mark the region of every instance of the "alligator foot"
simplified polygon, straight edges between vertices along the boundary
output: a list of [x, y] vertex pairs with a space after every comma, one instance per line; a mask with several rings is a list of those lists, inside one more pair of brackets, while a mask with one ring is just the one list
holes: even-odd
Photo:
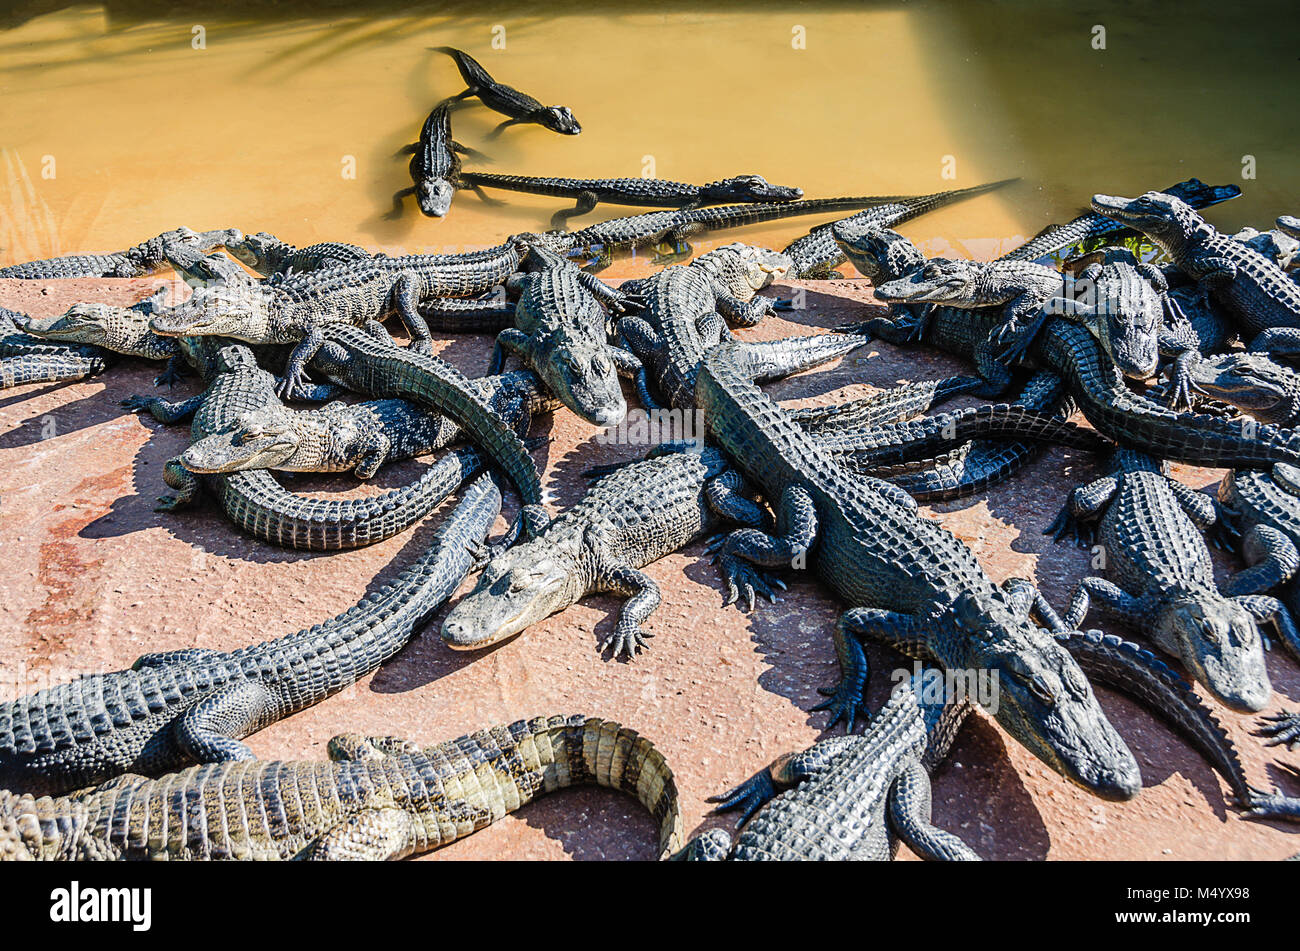
[[842, 678], [835, 688], [818, 688], [818, 693], [828, 698], [812, 707], [813, 711], [827, 710], [830, 714], [824, 729], [830, 732], [842, 719], [846, 725], [846, 732], [852, 733], [856, 722], [859, 718], [865, 723], [870, 722], [870, 713], [865, 704], [865, 699], [856, 685], [847, 678]]
[[1285, 711], [1279, 711], [1275, 714], [1260, 717], [1259, 729], [1255, 732], [1255, 736], [1268, 737], [1264, 744], [1266, 746], [1286, 745], [1288, 749], [1294, 750], [1300, 743], [1300, 713], [1289, 713]]
[[415, 339], [410, 342], [408, 349], [411, 352], [429, 356], [433, 355], [433, 347], [431, 339]]
[[781, 599], [773, 592], [773, 586], [785, 591], [786, 585], [781, 579], [761, 572], [748, 562], [734, 556], [724, 555], [716, 559], [719, 563], [728, 587], [728, 595], [724, 601], [724, 605], [739, 603], [743, 597], [746, 612], [753, 612], [756, 602], [756, 594], [760, 594], [771, 603], [777, 603]]
[[178, 382], [182, 379], [182, 374], [178, 368], [169, 363], [165, 369], [154, 378], [154, 386], [166, 386], [170, 389]]
[[184, 502], [176, 496], [159, 496], [156, 500], [158, 504], [154, 507], [154, 511], [159, 512], [173, 512], [178, 510], [184, 506]]
[[1245, 802], [1239, 797], [1231, 797], [1234, 805], [1241, 809], [1244, 818], [1257, 819], [1275, 818], [1293, 820], [1300, 820], [1300, 799], [1284, 795], [1276, 790], [1266, 791], [1253, 787], [1248, 787], [1249, 797]]
[[760, 808], [777, 795], [769, 770], [765, 769], [754, 776], [720, 795], [709, 797], [705, 801], [717, 804], [714, 811], [720, 813], [739, 809], [741, 813], [737, 822], [737, 827], [741, 826]]
[[1087, 547], [1091, 545], [1095, 537], [1095, 526], [1090, 523], [1081, 522], [1073, 513], [1068, 500], [1051, 524], [1042, 531], [1044, 535], [1052, 534], [1054, 542], [1059, 542], [1066, 538], [1074, 538], [1077, 547]]
[[307, 400], [308, 396], [313, 390], [313, 385], [302, 368], [290, 368], [286, 373], [276, 384], [276, 392], [283, 400]]
[[612, 658], [630, 660], [636, 655], [649, 648], [648, 639], [654, 636], [634, 622], [626, 622], [620, 621], [614, 632], [602, 640], [598, 650], [602, 653], [609, 652]]

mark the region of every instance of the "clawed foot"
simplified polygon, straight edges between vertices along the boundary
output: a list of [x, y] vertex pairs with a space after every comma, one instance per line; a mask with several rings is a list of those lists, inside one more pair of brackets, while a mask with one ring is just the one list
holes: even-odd
[[180, 499], [174, 496], [161, 496], [156, 499], [157, 503], [153, 511], [160, 512], [173, 512], [181, 508], [183, 504]]
[[157, 376], [153, 380], [155, 386], [166, 386], [170, 389], [178, 382], [182, 379], [182, 374], [170, 366]]
[[298, 368], [290, 371], [276, 383], [276, 393], [286, 401], [306, 398], [303, 394], [310, 392], [312, 385], [304, 369]]
[[990, 341], [998, 352], [997, 357], [998, 361], [1004, 365], [1013, 365], [1023, 360], [1033, 339], [1034, 334], [1030, 329], [1002, 325], [990, 333]]
[[1244, 801], [1240, 797], [1232, 796], [1230, 801], [1241, 810], [1244, 817], [1261, 819], [1266, 818], [1293, 818], [1300, 815], [1300, 799], [1284, 795], [1276, 790], [1268, 791], [1251, 786], [1248, 788], [1248, 799]]
[[609, 301], [608, 309], [613, 313], [619, 316], [640, 313], [646, 307], [646, 298], [639, 294], [624, 294]]
[[1052, 534], [1054, 542], [1059, 542], [1068, 537], [1073, 538], [1078, 547], [1087, 547], [1091, 545], [1095, 537], [1096, 527], [1088, 523], [1080, 522], [1074, 515], [1067, 504], [1061, 510], [1051, 524], [1044, 530], [1043, 534]]
[[835, 688], [818, 688], [818, 692], [828, 698], [812, 708], [814, 711], [827, 710], [831, 713], [825, 728], [828, 732], [842, 720], [846, 723], [846, 732], [853, 733], [856, 719], [860, 717], [865, 722], [869, 722], [869, 713], [865, 706], [864, 698], [857, 689], [842, 680]]
[[763, 771], [721, 795], [709, 797], [705, 801], [717, 804], [714, 811], [720, 813], [739, 809], [741, 813], [737, 822], [737, 827], [741, 826], [756, 812], [776, 795], [776, 790], [767, 769]]
[[1270, 746], [1286, 745], [1288, 749], [1294, 750], [1300, 743], [1300, 713], [1289, 713], [1285, 711], [1279, 711], [1275, 714], [1267, 715], [1259, 719], [1259, 729], [1255, 732], [1255, 736], [1268, 737], [1263, 745]]
[[773, 586], [785, 591], [786, 585], [782, 580], [774, 576], [764, 574], [749, 563], [736, 557], [723, 554], [718, 560], [728, 587], [728, 594], [724, 602], [724, 606], [744, 600], [744, 611], [751, 612], [755, 609], [756, 594], [760, 594], [771, 603], [776, 603], [780, 600], [773, 591]]
[[410, 342], [408, 349], [411, 352], [429, 356], [433, 355], [433, 347], [432, 340], [428, 339], [415, 339]]
[[133, 395], [120, 400], [120, 405], [135, 412], [147, 412], [151, 410], [153, 405], [158, 401], [157, 398], [138, 395]]
[[614, 632], [604, 639], [599, 646], [600, 653], [611, 652], [612, 657], [616, 659], [620, 658], [629, 660], [649, 647], [647, 640], [655, 635], [645, 632], [637, 623], [620, 621]]

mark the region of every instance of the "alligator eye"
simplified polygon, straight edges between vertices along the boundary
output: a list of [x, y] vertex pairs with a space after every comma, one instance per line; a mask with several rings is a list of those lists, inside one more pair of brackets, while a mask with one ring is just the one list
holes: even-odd
[[1047, 685], [1040, 677], [1034, 677], [1028, 680], [1026, 685], [1032, 695], [1045, 704], [1052, 705], [1056, 703], [1056, 696]]
[[602, 354], [599, 354], [592, 359], [592, 367], [598, 373], [604, 374], [610, 371], [612, 367], [611, 363], [608, 357]]
[[1198, 624], [1202, 637], [1209, 642], [1217, 644], [1221, 640], [1220, 635], [1216, 627], [1208, 621], [1202, 620]]

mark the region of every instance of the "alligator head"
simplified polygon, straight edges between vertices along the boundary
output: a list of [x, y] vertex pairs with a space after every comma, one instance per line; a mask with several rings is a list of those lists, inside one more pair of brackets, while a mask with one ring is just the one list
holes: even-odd
[[441, 178], [423, 179], [418, 185], [416, 191], [417, 202], [423, 214], [432, 217], [444, 217], [450, 209], [455, 191], [453, 185], [445, 179]]
[[1168, 252], [1170, 243], [1198, 232], [1209, 232], [1209, 227], [1195, 210], [1179, 198], [1163, 192], [1150, 191], [1137, 198], [1130, 199], [1102, 194], [1093, 195], [1090, 208], [1095, 212], [1145, 234]]
[[1075, 660], [1051, 635], [1005, 606], [981, 610], [969, 594], [962, 595], [954, 606], [953, 623], [971, 647], [971, 668], [991, 671], [999, 678], [995, 709], [987, 710], [1010, 735], [1058, 773], [1104, 799], [1125, 800], [1135, 797], [1141, 788], [1140, 770], [1134, 756], [1103, 713], [1089, 682]]
[[757, 292], [786, 277], [794, 267], [794, 261], [784, 253], [737, 242], [722, 246], [696, 258], [691, 265], [708, 270], [731, 294], [743, 301], [750, 301]]
[[804, 196], [801, 188], [770, 184], [764, 177], [754, 174], [746, 174], [708, 183], [700, 188], [700, 200], [711, 203], [718, 203], [731, 201], [742, 202], [786, 202], [796, 200]]
[[534, 340], [534, 370], [550, 390], [568, 407], [583, 419], [595, 426], [602, 427], [617, 425], [626, 417], [627, 407], [618, 379], [616, 368], [608, 352], [608, 342], [584, 325], [559, 328]]
[[243, 415], [235, 426], [195, 441], [181, 454], [180, 461], [186, 469], [199, 474], [227, 473], [252, 469], [285, 468], [301, 444], [302, 430], [295, 423], [295, 415], [281, 405], [272, 404]]
[[1285, 215], [1277, 218], [1276, 223], [1278, 229], [1289, 236], [1295, 238], [1300, 239], [1300, 218]]
[[928, 302], [970, 307], [982, 306], [988, 302], [982, 300], [979, 291], [980, 267], [973, 262], [934, 258], [908, 276], [889, 281], [875, 288], [875, 297], [887, 303]]
[[1160, 295], [1139, 271], [1139, 261], [1128, 248], [1113, 247], [1083, 255], [1068, 262], [1066, 268], [1082, 268], [1069, 301], [1076, 314], [1089, 329], [1125, 376], [1135, 380], [1147, 380], [1155, 373], [1159, 364], [1159, 334], [1163, 324], [1164, 306]]
[[197, 288], [189, 298], [177, 306], [164, 310], [153, 317], [150, 326], [155, 333], [165, 336], [227, 336], [253, 343], [265, 342], [270, 334], [269, 293], [254, 284], [244, 285], [224, 285]]
[[1257, 353], [1231, 352], [1189, 361], [1184, 367], [1196, 391], [1234, 406], [1261, 421], [1292, 426], [1300, 413], [1300, 375], [1263, 355]]
[[895, 231], [872, 223], [867, 219], [855, 216], [833, 223], [831, 232], [839, 246], [860, 274], [878, 286], [920, 270], [925, 265], [925, 258], [910, 240]]
[[61, 316], [52, 318], [29, 318], [21, 325], [26, 332], [47, 339], [95, 345], [120, 353], [155, 360], [174, 351], [174, 342], [163, 340], [151, 330], [149, 311], [139, 307], [120, 307], [94, 302], [75, 304]]
[[245, 235], [240, 241], [226, 245], [226, 249], [238, 260], [245, 265], [264, 274], [278, 269], [285, 256], [293, 250], [292, 246], [266, 231], [260, 233]]
[[1174, 196], [1194, 207], [1205, 207], [1241, 196], [1241, 189], [1233, 184], [1216, 186], [1208, 185], [1196, 178], [1192, 178], [1162, 190], [1167, 194]]
[[530, 118], [547, 128], [559, 133], [569, 135], [578, 135], [581, 131], [581, 127], [570, 109], [565, 106], [549, 106], [531, 113]]
[[441, 637], [448, 646], [457, 650], [477, 650], [500, 642], [574, 603], [584, 593], [577, 568], [576, 538], [560, 540], [542, 536], [521, 543], [497, 556], [484, 569], [475, 587], [449, 613], [442, 626]]
[[1254, 617], [1236, 602], [1211, 591], [1181, 592], [1167, 599], [1158, 611], [1152, 631], [1154, 639], [1163, 649], [1179, 657], [1192, 677], [1229, 708], [1244, 712], [1257, 712], [1263, 709], [1272, 693], [1266, 668], [1262, 640]]

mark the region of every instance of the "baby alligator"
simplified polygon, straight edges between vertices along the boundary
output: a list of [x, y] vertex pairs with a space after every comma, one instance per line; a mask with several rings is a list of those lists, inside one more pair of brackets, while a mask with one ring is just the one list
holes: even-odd
[[581, 132], [581, 127], [567, 106], [544, 106], [537, 100], [508, 85], [498, 82], [474, 59], [462, 51], [448, 47], [430, 48], [446, 54], [454, 60], [467, 87], [463, 92], [449, 98], [446, 102], [454, 102], [470, 97], [477, 97], [483, 105], [510, 118], [489, 133], [488, 137], [493, 138], [508, 126], [520, 123], [536, 123], [561, 134], [576, 135]]
[[442, 847], [557, 789], [587, 784], [617, 789], [636, 797], [658, 821], [660, 854], [669, 854], [681, 845], [681, 822], [675, 781], [663, 756], [647, 739], [615, 722], [574, 715], [522, 720], [423, 748], [400, 738], [342, 734], [329, 741], [329, 762], [225, 762], [200, 766], [152, 780], [128, 777], [76, 796], [36, 799], [0, 790], [0, 860], [394, 860]]

